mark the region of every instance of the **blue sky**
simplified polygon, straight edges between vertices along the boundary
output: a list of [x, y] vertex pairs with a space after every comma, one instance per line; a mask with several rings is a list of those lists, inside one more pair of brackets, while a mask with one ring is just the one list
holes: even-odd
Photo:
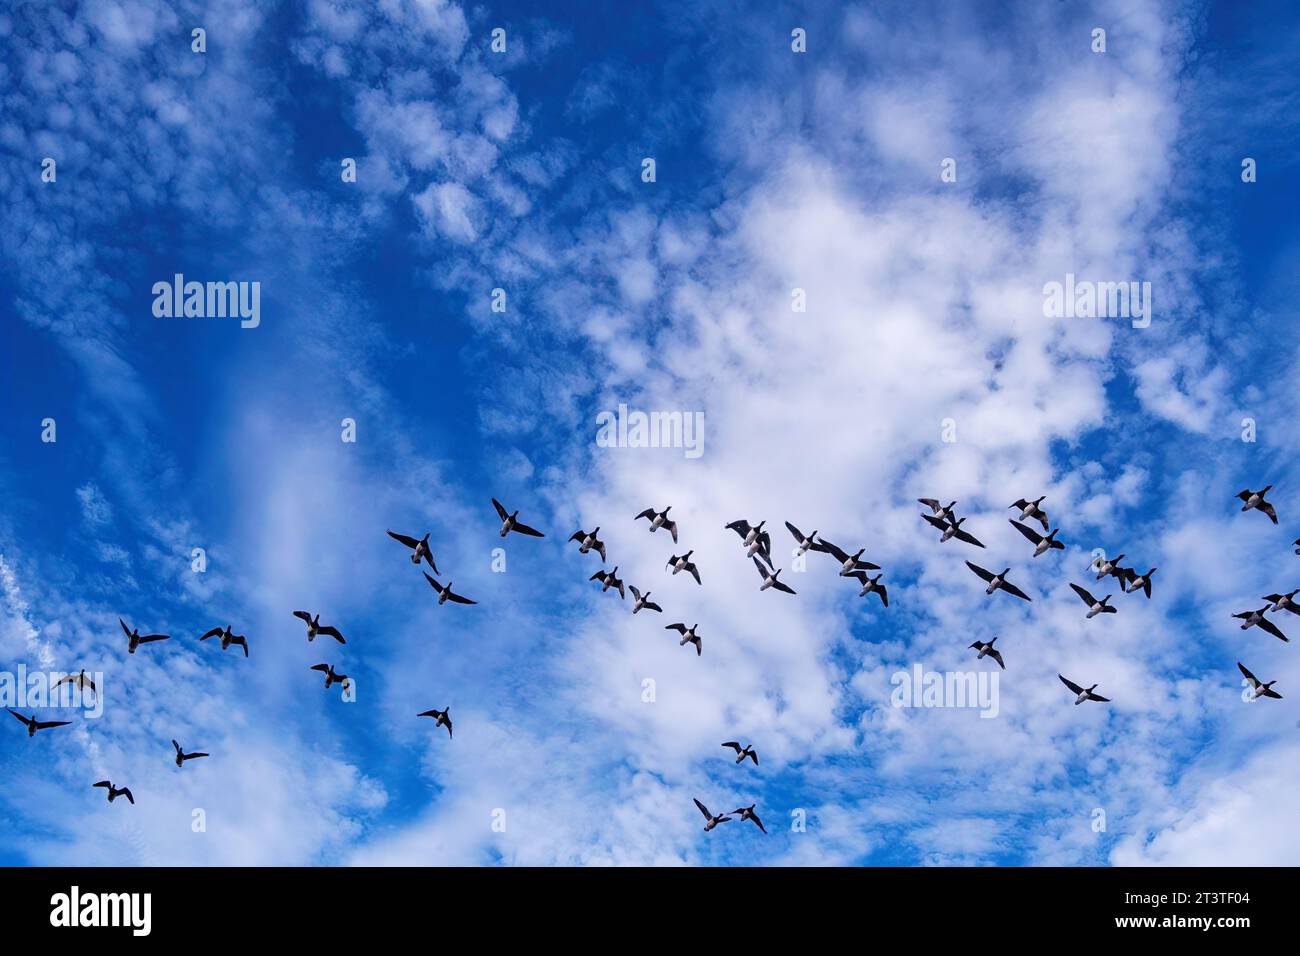
[[[1292, 648], [1229, 617], [1297, 585], [1295, 469], [1296, 13], [1281, 4], [970, 4], [751, 5], [735, 3], [462, 6], [449, 2], [106, 2], [0, 12], [3, 368], [0, 461], [0, 667], [103, 672], [104, 715], [28, 739], [15, 721], [0, 738], [0, 862], [14, 864], [1168, 864], [1300, 862], [1300, 835], [1286, 811], [1297, 781], [1300, 671]], [[899, 709], [890, 704], [895, 673], [988, 671], [966, 645], [996, 635], [1007, 659], [994, 719], [965, 708]], [[1152, 283], [1153, 321], [1044, 317], [1043, 285], [1066, 277]], [[260, 282], [261, 322], [153, 316], [153, 285], [179, 272], [194, 280]], [[704, 450], [598, 447], [596, 418], [619, 407], [704, 414]], [[1073, 594], [1095, 547], [1157, 572], [1153, 599], [1117, 594], [1118, 614], [1085, 622]], [[891, 607], [858, 597], [822, 554], [794, 564], [786, 519], [883, 564]], [[597, 524], [621, 575], [665, 605], [653, 619], [586, 581], [600, 561], [564, 539]], [[766, 519], [795, 597], [764, 591], [726, 521]], [[439, 566], [478, 607], [441, 606], [385, 528], [431, 537]], [[1068, 549], [1035, 559], [1007, 521], [1010, 500], [1042, 495]], [[917, 514], [917, 496], [955, 498], [986, 551], [938, 541]], [[756, 802], [770, 834], [745, 823], [703, 833], [692, 796], [721, 811]], [[983, 593], [962, 559], [1013, 572], [1034, 603]], [[349, 638], [345, 648], [307, 644], [293, 609], [317, 609]], [[1281, 525], [1238, 511], [1234, 493], [1272, 483]], [[1236, 660], [1277, 685], [1285, 700], [1243, 703]], [[548, 537], [498, 539], [492, 495]], [[357, 701], [345, 703], [307, 668], [326, 660], [357, 679]], [[248, 660], [196, 638], [228, 622], [251, 640]], [[174, 638], [127, 656], [116, 618]], [[1074, 708], [1056, 674], [1099, 687], [1113, 702]], [[671, 503], [682, 546], [631, 516]], [[668, 554], [694, 549], [705, 585], [663, 571]], [[663, 630], [672, 621], [701, 624], [702, 658]], [[753, 741], [762, 764], [736, 768], [720, 741]], [[138, 805], [107, 804], [91, 782], [129, 784]], [[415, 714], [451, 705], [455, 741]], [[170, 739], [213, 757], [175, 769]], [[1258, 182], [1242, 183], [1242, 158], [1257, 160]]]

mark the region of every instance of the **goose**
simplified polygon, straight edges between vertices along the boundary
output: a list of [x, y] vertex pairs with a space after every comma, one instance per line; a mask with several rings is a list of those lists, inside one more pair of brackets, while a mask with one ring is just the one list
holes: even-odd
[[512, 531], [528, 536], [539, 537], [546, 537], [543, 533], [518, 521], [517, 517], [519, 512], [517, 508], [513, 513], [508, 513], [502, 504], [496, 499], [492, 498], [492, 503], [498, 515], [502, 521], [502, 525], [498, 535], [503, 539]]
[[755, 766], [759, 765], [756, 753], [751, 744], [743, 747], [737, 740], [721, 743], [721, 747], [733, 749], [738, 755], [735, 762], [738, 764], [742, 763], [745, 758], [750, 758]]
[[1296, 614], [1300, 614], [1300, 607], [1294, 599], [1300, 588], [1284, 594], [1272, 594], [1265, 597], [1263, 599], [1272, 603], [1269, 610], [1276, 612], [1282, 610], [1287, 610]]
[[753, 821], [763, 833], [767, 833], [766, 829], [757, 815], [754, 811], [756, 804], [752, 804], [748, 807], [743, 807], [731, 812], [737, 815], [742, 822], [747, 821]]
[[97, 689], [96, 685], [92, 679], [86, 676], [86, 672], [83, 668], [77, 675], [70, 674], [65, 676], [53, 685], [52, 690], [56, 690], [66, 683], [71, 684], [77, 689], [84, 691], [87, 687], [92, 691], [97, 693]]
[[449, 706], [441, 711], [434, 709], [418, 714], [419, 717], [430, 717], [435, 719], [435, 727], [440, 726], [445, 726], [448, 730], [450, 740], [453, 736], [452, 722], [449, 717]]
[[346, 691], [349, 681], [349, 676], [345, 674], [340, 674], [336, 672], [332, 665], [325, 663], [321, 663], [310, 667], [311, 670], [325, 672], [325, 689], [329, 689], [334, 683], [340, 683], [344, 685]]
[[1272, 489], [1272, 484], [1265, 486], [1260, 492], [1253, 492], [1248, 489], [1244, 489], [1235, 496], [1244, 502], [1241, 512], [1254, 509], [1260, 511], [1268, 516], [1274, 525], [1278, 525], [1278, 519], [1273, 505], [1264, 498], [1265, 494]]
[[1023, 521], [1032, 518], [1040, 522], [1045, 533], [1048, 529], [1049, 523], [1048, 516], [1040, 506], [1046, 495], [1031, 501], [1024, 499], [1019, 499], [1008, 507], [1020, 510], [1019, 520]]
[[93, 784], [92, 787], [103, 788], [107, 789], [107, 799], [110, 804], [119, 796], [125, 796], [130, 803], [134, 806], [134, 800], [133, 795], [129, 788], [125, 787], [117, 788], [109, 781], [105, 780]]
[[841, 563], [840, 576], [850, 577], [854, 571], [863, 570], [881, 570], [879, 566], [861, 559], [861, 555], [865, 552], [865, 548], [860, 548], [855, 554], [850, 555], [837, 546], [823, 538], [820, 542], [824, 551], [832, 556]]
[[156, 634], [144, 635], [139, 635], [139, 629], [130, 629], [119, 617], [119, 622], [123, 630], [129, 639], [128, 653], [134, 654], [138, 646], [149, 643], [166, 640], [170, 639], [170, 635]]
[[1100, 580], [1109, 575], [1119, 578], [1122, 586], [1124, 578], [1123, 571], [1119, 563], [1126, 555], [1121, 554], [1112, 559], [1101, 557], [1096, 558], [1090, 566], [1097, 571], [1096, 579]]
[[1006, 568], [999, 574], [994, 574], [966, 560], [966, 565], [981, 578], [987, 582], [986, 595], [991, 595], [996, 590], [1000, 589], [1027, 602], [1032, 600], [1020, 589], [1005, 579], [1011, 568]]
[[993, 646], [998, 638], [995, 636], [987, 642], [976, 641], [969, 646], [970, 649], [975, 649], [978, 651], [977, 660], [983, 659], [986, 655], [991, 658], [1005, 671], [1005, 665], [1002, 654]]
[[662, 527], [670, 532], [674, 545], [678, 540], [678, 529], [676, 523], [668, 519], [668, 514], [672, 506], [667, 506], [662, 512], [656, 513], [653, 508], [648, 508], [636, 516], [635, 521], [644, 518], [650, 521], [649, 531], [653, 533]]
[[858, 596], [863, 597], [873, 592], [878, 594], [883, 605], [888, 608], [888, 596], [886, 587], [878, 582], [884, 574], [878, 574], [873, 578], [868, 577], [865, 571], [854, 571], [849, 576], [858, 580], [862, 586]]
[[752, 558], [753, 562], [761, 577], [763, 582], [760, 588], [760, 592], [772, 588], [793, 595], [797, 593], [792, 587], [778, 580], [778, 576], [782, 571], [778, 569], [770, 571], [756, 558]]
[[1032, 557], [1038, 557], [1050, 549], [1064, 550], [1065, 545], [1055, 538], [1060, 529], [1053, 528], [1049, 534], [1041, 535], [1034, 530], [1014, 519], [1009, 519], [1009, 523], [1013, 525], [1022, 535], [1036, 546]]
[[701, 583], [700, 576], [696, 565], [689, 560], [693, 554], [693, 550], [686, 552], [683, 556], [672, 555], [667, 563], [666, 568], [671, 568], [674, 576], [681, 571], [685, 571], [691, 574], [699, 585]]
[[942, 532], [940, 544], [954, 538], [981, 548], [986, 546], [968, 532], [961, 530], [961, 525], [968, 519], [964, 518], [948, 521], [943, 518], [922, 514], [923, 519]]
[[1277, 699], [1283, 699], [1281, 695], [1271, 689], [1276, 680], [1265, 683], [1259, 681], [1252, 672], [1241, 663], [1237, 661], [1237, 666], [1251, 686], [1251, 700], [1256, 700], [1262, 697], [1269, 697]]
[[247, 659], [249, 650], [246, 637], [242, 635], [233, 635], [231, 626], [227, 625], [224, 629], [220, 627], [215, 627], [200, 637], [201, 642], [213, 637], [219, 637], [222, 651], [227, 651], [231, 645], [241, 646]]
[[682, 623], [677, 623], [666, 626], [664, 629], [677, 630], [682, 636], [678, 646], [684, 646], [688, 643], [693, 643], [697, 649], [697, 656], [702, 656], [702, 640], [696, 632], [697, 625], [692, 625], [689, 629]]
[[950, 520], [955, 519], [955, 514], [952, 510], [956, 503], [956, 499], [952, 501], [944, 507], [939, 500], [931, 498], [918, 498], [918, 502], [930, 508], [932, 516]]
[[771, 566], [771, 549], [770, 534], [762, 530], [766, 521], [762, 521], [756, 526], [751, 526], [744, 519], [739, 519], [724, 526], [724, 528], [733, 530], [742, 538], [746, 551], [746, 556], [753, 557], [757, 555], [762, 558]]
[[34, 737], [37, 731], [68, 725], [71, 721], [37, 721], [34, 716], [29, 718], [24, 716], [12, 709], [6, 708], [11, 715], [26, 725], [29, 738]]
[[1298, 538], [1293, 542], [1293, 546], [1295, 546], [1295, 554], [1300, 556], [1300, 538]]
[[292, 612], [294, 616], [307, 623], [307, 639], [311, 643], [318, 634], [323, 634], [334, 638], [341, 644], [346, 644], [346, 640], [334, 626], [322, 626], [319, 622], [319, 612], [314, 616], [309, 612], [300, 610]]
[[412, 564], [418, 565], [422, 559], [426, 561], [435, 574], [439, 573], [428, 542], [430, 534], [428, 533], [421, 539], [387, 530], [389, 536], [412, 550], [410, 560]]
[[617, 589], [621, 599], [625, 598], [625, 590], [624, 581], [617, 577], [618, 565], [610, 573], [603, 570], [598, 571], [589, 578], [589, 581], [596, 580], [602, 582], [602, 593], [610, 589], [611, 587]]
[[607, 559], [605, 544], [596, 537], [600, 529], [598, 525], [592, 532], [588, 533], [580, 529], [571, 536], [569, 541], [580, 541], [579, 553], [585, 554], [594, 549], [600, 555], [602, 563]]
[[1095, 688], [1099, 685], [1095, 684], [1086, 689], [1058, 674], [1058, 676], [1064, 685], [1077, 695], [1075, 702], [1076, 706], [1086, 701], [1105, 702], [1109, 702], [1109, 699], [1101, 696], [1094, 693]]
[[1151, 578], [1158, 569], [1154, 567], [1140, 575], [1132, 573], [1128, 574], [1128, 584], [1124, 592], [1131, 593], [1141, 589], [1149, 600], [1151, 596]]
[[1089, 608], [1085, 619], [1090, 619], [1100, 613], [1117, 613], [1117, 609], [1107, 603], [1110, 599], [1111, 595], [1099, 600], [1083, 588], [1071, 582], [1070, 586], [1080, 598]]
[[424, 575], [433, 589], [439, 594], [438, 605], [444, 604], [449, 600], [455, 603], [470, 605], [478, 604], [477, 602], [461, 595], [454, 593], [451, 589], [452, 582], [449, 580], [446, 586], [441, 585], [437, 580], [432, 577], [425, 571]]
[[701, 803], [698, 799], [693, 798], [696, 806], [704, 816], [707, 822], [704, 828], [704, 832], [709, 832], [719, 824], [730, 821], [732, 818], [727, 815], [712, 815], [705, 805]]
[[1246, 621], [1241, 626], [1242, 631], [1255, 625], [1285, 642], [1289, 642], [1289, 638], [1274, 624], [1263, 616], [1270, 607], [1266, 606], [1258, 610], [1233, 614], [1232, 617]]
[[812, 533], [805, 535], [795, 526], [790, 522], [786, 520], [785, 525], [799, 546], [798, 555], [806, 554], [810, 550], [824, 551], [825, 549], [816, 539], [818, 533], [815, 529]]
[[203, 752], [185, 753], [179, 743], [173, 738], [172, 743], [176, 752], [175, 761], [177, 767], [182, 767], [186, 760], [208, 757], [209, 753]]
[[649, 601], [651, 592], [648, 591], [643, 594], [634, 586], [629, 585], [629, 589], [632, 591], [635, 601], [632, 612], [634, 614], [643, 608], [662, 613], [663, 608], [656, 603]]

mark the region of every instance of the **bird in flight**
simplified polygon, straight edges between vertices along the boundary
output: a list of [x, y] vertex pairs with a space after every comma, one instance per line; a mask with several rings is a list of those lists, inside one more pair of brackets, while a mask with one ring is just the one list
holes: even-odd
[[994, 647], [994, 643], [999, 638], [995, 637], [987, 642], [975, 642], [968, 646], [978, 651], [977, 660], [982, 659], [986, 656], [991, 658], [1004, 670], [1006, 669], [1002, 654]]
[[754, 556], [753, 561], [763, 582], [760, 587], [760, 592], [772, 588], [792, 595], [796, 594], [795, 590], [788, 585], [778, 580], [778, 575], [782, 572], [778, 570], [770, 571]]
[[748, 807], [744, 807], [731, 811], [743, 822], [748, 820], [754, 822], [763, 833], [768, 833], [758, 816], [754, 811], [756, 804], [752, 804]]
[[799, 546], [798, 555], [806, 554], [809, 550], [824, 551], [825, 549], [817, 540], [817, 531], [815, 530], [806, 536], [795, 526], [790, 522], [786, 520], [785, 525]]
[[1274, 611], [1287, 610], [1296, 614], [1300, 614], [1300, 607], [1295, 600], [1295, 596], [1300, 590], [1300, 588], [1284, 594], [1275, 593], [1267, 596], [1262, 599], [1271, 602], [1269, 610]]
[[956, 503], [956, 500], [951, 501], [948, 505], [942, 505], [939, 500], [931, 498], [918, 498], [918, 502], [930, 508], [932, 516], [951, 520], [955, 519], [955, 513], [953, 509]]
[[21, 722], [25, 724], [27, 728], [29, 738], [34, 737], [37, 731], [68, 725], [71, 721], [38, 721], [33, 717], [25, 717], [12, 709], [7, 708], [8, 712]]
[[201, 642], [213, 637], [219, 637], [222, 651], [227, 651], [231, 645], [241, 646], [247, 659], [249, 652], [248, 644], [245, 636], [232, 634], [232, 626], [228, 625], [224, 628], [215, 627], [200, 637]]
[[995, 574], [966, 560], [966, 565], [978, 576], [988, 583], [985, 594], [990, 596], [996, 590], [1001, 589], [1007, 593], [1027, 601], [1033, 600], [1017, 587], [1005, 579], [1011, 568], [1006, 568], [999, 574]]
[[879, 583], [883, 574], [877, 574], [874, 578], [868, 577], [865, 571], [854, 571], [849, 576], [859, 581], [861, 587], [858, 596], [863, 597], [873, 592], [878, 594], [883, 605], [888, 608], [888, 595], [886, 587]]
[[430, 534], [428, 533], [420, 539], [388, 530], [387, 533], [390, 537], [406, 546], [414, 552], [410, 555], [411, 563], [418, 565], [422, 559], [426, 561], [435, 574], [439, 573], [428, 542]]
[[656, 603], [649, 601], [651, 592], [648, 591], [643, 594], [634, 586], [628, 585], [633, 594], [635, 601], [632, 612], [634, 614], [643, 608], [662, 613], [662, 607]]
[[1244, 489], [1235, 496], [1245, 503], [1240, 511], [1258, 510], [1267, 515], [1274, 525], [1278, 525], [1278, 519], [1273, 505], [1264, 499], [1265, 494], [1272, 489], [1271, 483], [1258, 492], [1253, 492], [1248, 489]]
[[1101, 696], [1094, 693], [1097, 683], [1086, 689], [1058, 674], [1058, 676], [1064, 685], [1077, 695], [1075, 701], [1076, 706], [1086, 701], [1105, 702], [1109, 702], [1109, 699]]
[[1112, 559], [1108, 559], [1103, 556], [1099, 556], [1092, 562], [1091, 567], [1097, 571], [1096, 580], [1100, 580], [1109, 575], [1119, 579], [1122, 587], [1126, 576], [1125, 571], [1119, 563], [1126, 555], [1121, 554]]
[[512, 531], [524, 535], [536, 537], [545, 537], [543, 533], [518, 521], [517, 517], [519, 513], [518, 508], [512, 513], [508, 513], [502, 504], [496, 499], [492, 497], [492, 503], [502, 523], [499, 535], [503, 539]]
[[435, 718], [435, 727], [440, 726], [445, 726], [449, 734], [449, 739], [452, 739], [452, 723], [449, 717], [449, 706], [441, 711], [434, 709], [418, 714], [417, 716]]
[[78, 674], [74, 675], [70, 674], [63, 677], [58, 682], [54, 684], [52, 690], [56, 690], [64, 684], [70, 684], [76, 688], [84, 691], [87, 687], [92, 691], [98, 693], [97, 688], [93, 680], [87, 676], [83, 668]]
[[845, 551], [832, 543], [823, 538], [818, 542], [822, 545], [821, 549], [832, 556], [841, 563], [840, 576], [848, 577], [856, 570], [880, 570], [880, 566], [861, 559], [861, 555], [865, 552], [865, 548], [860, 548], [855, 554], [850, 555]]
[[666, 568], [671, 568], [674, 576], [681, 571], [685, 571], [691, 574], [699, 585], [701, 583], [700, 576], [696, 565], [689, 560], [693, 553], [693, 549], [681, 556], [672, 555], [666, 565]]
[[322, 626], [319, 622], [320, 616], [318, 612], [313, 618], [311, 612], [299, 610], [293, 612], [293, 615], [307, 623], [307, 638], [310, 643], [320, 633], [334, 638], [341, 644], [346, 644], [346, 640], [334, 626]]
[[571, 536], [569, 541], [576, 541], [580, 543], [579, 552], [585, 554], [594, 549], [601, 556], [602, 563], [607, 559], [605, 544], [598, 539], [599, 525], [594, 530], [589, 533], [580, 529]]
[[170, 635], [154, 634], [141, 636], [138, 629], [130, 629], [119, 617], [119, 622], [124, 632], [129, 638], [128, 652], [133, 655], [139, 645], [166, 640], [170, 639]]
[[621, 579], [617, 577], [618, 566], [614, 567], [613, 571], [607, 572], [603, 570], [598, 571], [589, 578], [589, 581], [595, 580], [602, 582], [602, 593], [612, 588], [617, 590], [621, 599], [625, 598], [625, 582]]
[[325, 687], [327, 690], [335, 683], [340, 683], [344, 685], [344, 689], [347, 689], [349, 678], [348, 674], [340, 674], [336, 672], [332, 665], [325, 663], [321, 663], [310, 667], [311, 670], [325, 672]]
[[183, 767], [184, 761], [200, 758], [209, 757], [208, 753], [202, 752], [185, 753], [179, 743], [173, 738], [172, 743], [176, 753], [175, 762], [177, 767]]
[[702, 656], [702, 641], [700, 637], [696, 632], [697, 624], [688, 629], [683, 623], [675, 623], [665, 627], [664, 629], [677, 630], [682, 636], [678, 646], [684, 646], [688, 643], [693, 643], [697, 649], [697, 656]]
[[1090, 619], [1100, 613], [1117, 613], [1117, 609], [1107, 603], [1110, 599], [1111, 595], [1099, 600], [1086, 590], [1072, 582], [1070, 586], [1089, 609], [1085, 619]]
[[133, 806], [135, 802], [132, 793], [128, 787], [115, 788], [110, 781], [105, 780], [93, 784], [92, 787], [103, 788], [107, 789], [107, 799], [110, 804], [119, 796], [125, 796]]
[[667, 506], [662, 512], [656, 513], [653, 508], [648, 508], [638, 514], [634, 520], [645, 518], [650, 522], [649, 531], [653, 533], [662, 527], [670, 532], [674, 545], [678, 540], [678, 529], [676, 523], [668, 519], [668, 514], [672, 506]]
[[756, 752], [751, 744], [743, 747], [738, 741], [729, 741], [721, 744], [722, 747], [733, 749], [738, 755], [735, 762], [738, 764], [742, 763], [745, 758], [750, 758], [756, 767], [758, 764], [758, 758]]
[[1141, 589], [1149, 600], [1151, 596], [1151, 578], [1158, 569], [1153, 567], [1143, 574], [1130, 573], [1127, 577], [1127, 585], [1125, 588], [1125, 593], [1132, 593]]
[[1026, 525], [1014, 519], [1009, 519], [1009, 523], [1013, 525], [1022, 535], [1036, 546], [1032, 557], [1038, 557], [1050, 549], [1064, 549], [1064, 544], [1055, 537], [1060, 529], [1052, 529], [1048, 535], [1041, 535]]
[[1047, 514], [1041, 507], [1041, 502], [1045, 499], [1045, 495], [1031, 501], [1024, 499], [1019, 499], [1008, 507], [1020, 510], [1019, 521], [1024, 521], [1031, 518], [1040, 522], [1045, 533], [1048, 529], [1049, 521]]
[[961, 525], [967, 520], [966, 518], [947, 520], [942, 517], [922, 514], [923, 519], [942, 532], [940, 542], [945, 542], [955, 537], [959, 540], [984, 549], [985, 545], [969, 533], [961, 529]]
[[714, 816], [708, 810], [699, 800], [693, 798], [695, 804], [707, 821], [703, 831], [708, 832], [715, 828], [718, 824], [730, 821], [732, 818], [727, 815], [720, 815]]
[[1252, 672], [1241, 663], [1237, 661], [1237, 666], [1250, 686], [1253, 700], [1262, 697], [1269, 697], [1281, 700], [1283, 696], [1272, 690], [1272, 686], [1276, 683], [1276, 680], [1265, 683], [1259, 681]]
[[762, 521], [756, 526], [751, 526], [745, 519], [737, 519], [723, 527], [734, 531], [741, 537], [746, 550], [746, 555], [750, 557], [758, 556], [772, 566], [770, 534], [762, 530], [766, 521]]
[[452, 591], [450, 579], [446, 586], [442, 585], [426, 572], [422, 572], [430, 585], [439, 594], [438, 605], [444, 604], [449, 600], [455, 603], [473, 605], [477, 602]]
[[1265, 617], [1265, 612], [1269, 610], [1268, 605], [1258, 610], [1232, 614], [1234, 618], [1241, 619], [1245, 621], [1241, 626], [1242, 631], [1255, 626], [1285, 642], [1289, 642], [1289, 638], [1274, 624]]

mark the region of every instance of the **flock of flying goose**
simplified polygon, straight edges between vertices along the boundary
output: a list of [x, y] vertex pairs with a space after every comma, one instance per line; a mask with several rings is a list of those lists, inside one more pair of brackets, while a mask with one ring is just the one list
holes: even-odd
[[[784, 524], [797, 545], [797, 557], [812, 551], [828, 554], [837, 564], [839, 576], [858, 581], [860, 598], [875, 593], [884, 607], [888, 607], [888, 591], [880, 581], [880, 566], [863, 559], [865, 547], [851, 554], [814, 531], [806, 535], [787, 520]], [[776, 590], [793, 596], [797, 591], [778, 579], [781, 572], [773, 562], [771, 537], [762, 520], [756, 526], [740, 518], [723, 526], [735, 532], [761, 580], [759, 591]], [[1034, 546], [1033, 558], [1064, 547], [1042, 504], [1046, 496], [1031, 500], [1019, 499], [1008, 506], [1019, 514], [1008, 522]], [[922, 498], [917, 500], [929, 510], [920, 516], [940, 534], [940, 543], [956, 540], [981, 549], [986, 546], [962, 526], [967, 519], [956, 517], [955, 500], [943, 505], [938, 499]], [[1289, 639], [1265, 614], [1285, 610], [1300, 616], [1299, 589], [1266, 595], [1264, 607], [1232, 615], [1244, 621], [1241, 630], [1257, 627], [1287, 643]], [[1154, 567], [1143, 573], [1121, 565], [1124, 554], [1109, 559], [1100, 554], [1091, 564], [1098, 582], [1111, 577], [1123, 593], [1142, 592], [1150, 600]], [[599, 582], [601, 593], [613, 590], [625, 601], [628, 589], [633, 594], [632, 615], [644, 610], [663, 613], [663, 608], [645, 592], [619, 578], [617, 564], [612, 571], [598, 570], [588, 580]], [[1000, 591], [1027, 602], [1033, 599], [1009, 580], [1010, 567], [996, 573], [967, 560], [965, 565], [986, 584], [986, 597]], [[425, 562], [435, 575], [441, 576], [429, 543], [430, 533], [418, 538], [388, 530], [387, 534], [411, 551], [409, 559], [415, 566]], [[752, 821], [763, 833], [767, 833], [752, 804], [724, 814], [714, 814], [697, 798], [694, 803], [705, 818], [705, 832], [733, 819]], [[544, 533], [518, 520], [519, 511], [509, 512], [496, 498], [490, 499], [501, 523], [498, 534], [504, 539], [511, 533], [543, 539]], [[306, 624], [308, 643], [323, 635], [344, 646], [347, 642], [336, 626], [320, 624], [320, 613], [298, 610], [291, 613]], [[665, 529], [677, 545], [679, 526], [668, 515], [671, 505], [658, 512], [651, 506], [635, 516], [634, 521], [647, 520], [650, 533]], [[249, 657], [248, 637], [233, 633], [232, 625], [214, 627], [198, 637], [200, 643], [216, 637], [223, 652], [236, 645]], [[608, 554], [598, 526], [589, 532], [579, 529], [567, 540], [578, 543], [579, 554], [597, 553], [604, 565]], [[1110, 602], [1111, 594], [1099, 599], [1081, 585], [1069, 584], [1086, 608], [1085, 619], [1118, 611]], [[1273, 505], [1264, 498], [1271, 485], [1257, 492], [1243, 490], [1236, 496], [1244, 502], [1241, 511], [1257, 510], [1279, 523]], [[437, 603], [477, 604], [474, 600], [454, 592], [449, 578], [445, 585], [426, 571], [421, 571], [437, 596]], [[703, 581], [690, 549], [681, 555], [672, 554], [664, 568], [674, 576], [685, 571], [700, 585]], [[693, 645], [698, 656], [702, 656], [703, 642], [697, 625], [678, 622], [664, 627], [679, 634], [679, 646]], [[119, 619], [131, 655], [141, 646], [171, 639], [167, 634], [142, 634]], [[1074, 704], [1110, 701], [1096, 692], [1097, 683], [1085, 688], [1062, 675], [1057, 676], [1074, 696]], [[1262, 682], [1240, 662], [1236, 663], [1255, 697], [1282, 698], [1272, 687], [1276, 681]], [[40, 721], [9, 708], [9, 713], [26, 726], [29, 739], [39, 731], [68, 725], [71, 721]], [[326, 661], [309, 669], [323, 673], [326, 690], [338, 683], [347, 691], [351, 679]], [[993, 639], [971, 643], [977, 660], [989, 657], [1005, 670], [1006, 664]], [[720, 746], [734, 750], [737, 766], [749, 758], [756, 767], [759, 759], [753, 745], [728, 740]], [[83, 669], [76, 675], [67, 675], [54, 685], [55, 690], [66, 684], [98, 694], [98, 689]], [[106, 780], [91, 785], [106, 790], [109, 804], [122, 795], [134, 806], [132, 791]], [[449, 707], [421, 712], [416, 717], [430, 717], [453, 737]], [[172, 740], [177, 768], [191, 760], [210, 756], [205, 752], [186, 752], [178, 741]], [[1028, 525], [1037, 521], [1043, 533]], [[1295, 540], [1296, 553], [1300, 555], [1300, 539]]]

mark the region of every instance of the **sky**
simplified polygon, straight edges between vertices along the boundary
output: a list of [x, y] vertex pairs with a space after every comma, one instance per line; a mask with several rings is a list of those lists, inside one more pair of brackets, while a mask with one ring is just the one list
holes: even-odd
[[[1198, 865], [1299, 863], [1300, 671], [1295, 648], [1231, 618], [1300, 585], [1296, 470], [1297, 16], [1285, 3], [763, 4], [733, 2], [459, 5], [448, 0], [103, 1], [9, 6], [0, 13], [0, 311], [0, 673], [98, 673], [102, 713], [57, 706], [22, 711], [72, 723], [28, 737], [16, 721], [0, 733], [0, 865]], [[1150, 319], [1048, 314], [1046, 286], [1076, 280], [1149, 284]], [[258, 283], [258, 317], [157, 315], [155, 284], [188, 281]], [[694, 447], [607, 447], [597, 423], [621, 407], [702, 421]], [[994, 707], [897, 707], [896, 688], [918, 666], [923, 673], [996, 675]], [[840, 577], [826, 554], [795, 555], [786, 520], [882, 565], [889, 607]], [[598, 526], [618, 575], [664, 607], [640, 612], [588, 579], [602, 563], [567, 537]], [[765, 590], [728, 522], [764, 520], [790, 595]], [[442, 606], [387, 529], [430, 539], [443, 581], [479, 604]], [[1040, 496], [1066, 548], [1033, 558], [1007, 504]], [[919, 496], [953, 500], [984, 549], [940, 538], [920, 517]], [[1096, 581], [1088, 566], [1097, 550], [1155, 574], [1151, 599]], [[693, 798], [717, 812], [754, 804], [768, 832], [738, 820], [706, 833]], [[1033, 600], [986, 594], [966, 560], [1009, 575]], [[1118, 613], [1088, 620], [1069, 583], [1114, 596]], [[547, 537], [500, 537], [493, 496]], [[1245, 701], [1237, 661], [1276, 686], [1283, 700]], [[1241, 509], [1235, 493], [1268, 485], [1281, 522]], [[338, 626], [348, 643], [308, 642], [298, 608]], [[227, 623], [249, 638], [249, 657], [197, 637]], [[129, 654], [118, 621], [173, 638]], [[671, 505], [681, 543], [633, 516]], [[352, 676], [355, 701], [309, 669], [324, 661]], [[1075, 707], [1060, 673], [1110, 699]], [[698, 624], [704, 652], [679, 646], [671, 623]], [[968, 648], [997, 635], [1006, 672]], [[90, 787], [104, 778], [133, 789], [134, 807]], [[664, 567], [690, 549], [703, 584]], [[727, 740], [754, 744], [760, 763], [737, 766]], [[454, 739], [418, 713], [450, 707]], [[171, 740], [212, 756], [175, 767]], [[1285, 609], [1268, 618], [1300, 634]]]

